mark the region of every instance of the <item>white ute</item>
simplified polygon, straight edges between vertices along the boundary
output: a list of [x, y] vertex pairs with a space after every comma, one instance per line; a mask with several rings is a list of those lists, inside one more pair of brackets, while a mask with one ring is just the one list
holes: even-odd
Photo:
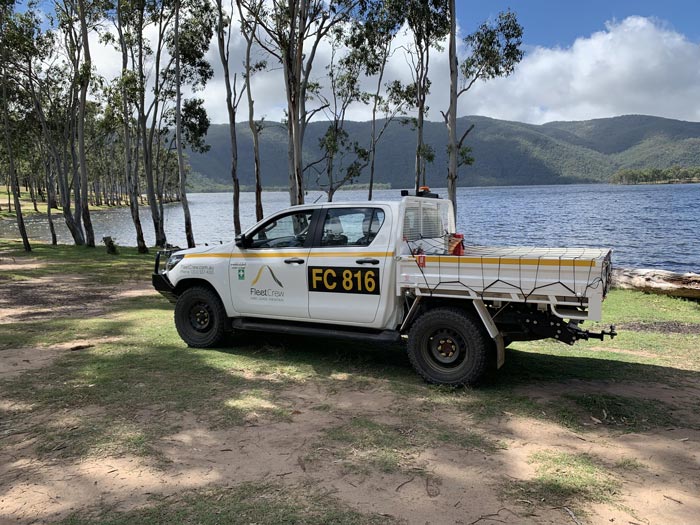
[[155, 288], [175, 304], [175, 323], [179, 334], [190, 347], [210, 347], [219, 344], [227, 331], [251, 331], [371, 340], [381, 342], [399, 341], [407, 335], [408, 356], [416, 371], [428, 382], [450, 385], [465, 385], [478, 383], [491, 363], [504, 364], [504, 349], [511, 341], [553, 338], [572, 345], [576, 340], [616, 335], [614, 329], [593, 334], [578, 327], [585, 320], [600, 320], [602, 304], [610, 284], [611, 254], [609, 249], [569, 248], [478, 247], [463, 243], [455, 231], [452, 204], [425, 190], [395, 202], [378, 201], [303, 205], [282, 210], [252, 227], [230, 243], [157, 254], [153, 282]]

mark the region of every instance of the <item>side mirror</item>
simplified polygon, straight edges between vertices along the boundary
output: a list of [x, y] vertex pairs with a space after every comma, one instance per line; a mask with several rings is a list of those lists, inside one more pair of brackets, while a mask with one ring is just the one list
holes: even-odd
[[244, 248], [248, 246], [249, 240], [250, 239], [244, 235], [246, 234], [240, 234], [235, 237], [235, 245], [240, 248]]

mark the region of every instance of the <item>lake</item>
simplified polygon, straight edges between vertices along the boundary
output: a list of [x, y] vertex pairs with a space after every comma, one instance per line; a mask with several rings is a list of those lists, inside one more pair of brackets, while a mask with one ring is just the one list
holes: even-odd
[[[613, 262], [617, 266], [700, 272], [700, 244], [698, 230], [700, 215], [700, 184], [628, 186], [608, 185], [580, 185], [458, 188], [458, 231], [463, 232], [468, 243], [479, 245], [515, 245], [591, 247], [613, 247]], [[195, 240], [199, 244], [233, 240], [231, 193], [189, 194]], [[133, 226], [128, 208], [121, 208], [92, 213], [96, 239], [110, 234], [120, 245], [135, 246]], [[185, 246], [182, 210], [178, 202], [165, 206], [165, 227], [169, 243]], [[26, 222], [31, 240], [50, 240], [45, 216], [29, 217]], [[266, 215], [288, 206], [288, 192], [264, 192], [263, 197]], [[241, 196], [241, 221], [244, 229], [254, 224], [254, 194], [244, 192]], [[147, 244], [152, 245], [154, 241], [152, 222], [147, 207], [143, 207], [141, 213]], [[365, 189], [336, 192], [335, 201], [365, 200]], [[14, 220], [0, 221], [0, 238], [18, 238]], [[399, 189], [375, 191], [375, 200], [396, 200], [401, 197]], [[59, 243], [73, 242], [58, 213], [56, 223]], [[306, 198], [307, 203], [326, 199], [322, 192], [309, 192]], [[435, 191], [446, 196], [445, 189]]]

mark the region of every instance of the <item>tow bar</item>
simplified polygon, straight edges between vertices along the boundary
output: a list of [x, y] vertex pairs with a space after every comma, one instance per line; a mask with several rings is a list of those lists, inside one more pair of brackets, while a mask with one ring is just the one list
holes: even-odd
[[586, 340], [591, 339], [598, 339], [602, 341], [604, 340], [605, 336], [609, 336], [611, 340], [618, 335], [615, 328], [615, 325], [611, 325], [608, 331], [603, 330], [599, 332], [593, 332], [586, 330], [577, 330], [576, 337], [578, 339], [582, 339]]

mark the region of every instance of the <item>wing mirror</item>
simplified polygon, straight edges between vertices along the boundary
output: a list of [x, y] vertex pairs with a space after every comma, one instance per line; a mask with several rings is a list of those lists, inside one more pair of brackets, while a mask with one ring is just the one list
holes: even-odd
[[240, 248], [244, 248], [248, 247], [251, 239], [244, 234], [240, 234], [235, 237], [235, 245]]

